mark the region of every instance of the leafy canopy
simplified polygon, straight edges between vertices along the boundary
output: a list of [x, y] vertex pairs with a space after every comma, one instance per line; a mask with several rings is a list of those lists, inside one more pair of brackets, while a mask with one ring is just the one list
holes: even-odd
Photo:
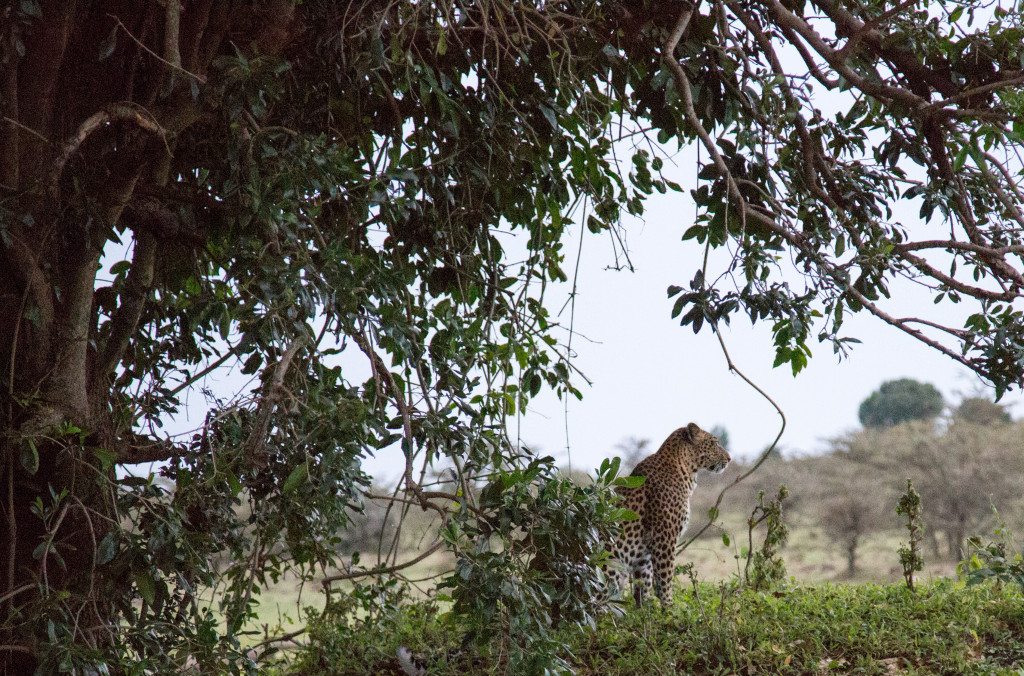
[[[571, 488], [557, 476], [552, 462], [514, 444], [507, 423], [544, 387], [579, 397], [565, 331], [544, 304], [546, 289], [568, 279], [567, 236], [582, 227], [621, 242], [620, 217], [641, 214], [648, 194], [684, 189], [662, 174], [672, 145], [700, 147], [698, 214], [682, 237], [727, 254], [725, 270], [703, 269], [669, 291], [675, 315], [696, 331], [743, 314], [772, 325], [776, 365], [804, 368], [813, 336], [842, 353], [854, 339], [841, 331], [847, 312], [869, 313], [978, 373], [1003, 393], [1024, 375], [1024, 322], [1019, 308], [1024, 227], [1020, 175], [1022, 48], [1020, 15], [972, 1], [914, 0], [891, 8], [873, 1], [712, 0], [695, 4], [632, 0], [340, 3], [326, 1], [125, 5], [20, 1], [3, 14], [0, 167], [0, 355], [7, 381], [0, 394], [5, 475], [14, 504], [2, 618], [11, 670], [92, 668], [102, 664], [171, 672], [194, 660], [206, 671], [243, 669], [241, 640], [261, 586], [291, 569], [309, 577], [335, 563], [333, 535], [364, 500], [391, 499], [396, 510], [427, 509], [440, 519], [439, 541], [460, 560], [450, 584], [457, 611], [478, 615], [473, 637], [503, 636], [513, 660], [539, 660], [557, 647], [545, 632], [543, 608], [560, 589], [563, 617], [592, 622], [599, 535], [624, 515], [606, 505], [618, 466], [605, 465], [594, 488]], [[169, 438], [159, 430], [208, 373], [223, 365], [254, 377], [252, 391], [211, 403], [207, 422], [190, 438]], [[930, 288], [936, 302], [968, 307], [958, 326], [939, 316], [899, 316], [886, 309], [890, 284], [901, 276]], [[373, 493], [360, 464], [369, 453], [392, 453], [402, 467], [402, 490], [392, 498]], [[395, 547], [384, 546], [375, 566], [351, 562], [343, 577], [402, 573]], [[127, 477], [115, 467], [164, 460], [159, 476]], [[568, 587], [526, 566], [543, 552], [547, 570], [576, 576]], [[223, 592], [213, 610], [196, 602], [219, 581]], [[425, 486], [429, 469], [445, 468], [450, 481]], [[903, 221], [908, 208], [921, 215], [917, 226]]]

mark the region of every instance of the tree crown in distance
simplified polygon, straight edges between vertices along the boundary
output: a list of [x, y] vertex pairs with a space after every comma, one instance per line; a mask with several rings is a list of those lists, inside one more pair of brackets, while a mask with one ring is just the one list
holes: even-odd
[[931, 420], [941, 414], [945, 405], [942, 394], [933, 385], [908, 378], [903, 378], [885, 382], [859, 405], [858, 415], [860, 422], [866, 427], [886, 427], [914, 420]]

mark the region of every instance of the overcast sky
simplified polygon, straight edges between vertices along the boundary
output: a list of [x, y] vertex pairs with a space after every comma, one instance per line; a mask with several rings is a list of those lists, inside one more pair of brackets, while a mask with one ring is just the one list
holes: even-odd
[[[629, 244], [635, 273], [605, 270], [612, 258], [609, 244], [594, 237], [584, 241], [574, 326], [590, 340], [574, 339], [573, 348], [579, 353], [574, 363], [593, 381], [581, 402], [571, 398], [566, 416], [564, 404], [548, 393], [538, 398], [522, 421], [522, 439], [555, 455], [566, 456], [566, 420], [573, 465], [591, 467], [613, 452], [614, 444], [629, 436], [651, 439], [656, 447], [674, 428], [693, 421], [706, 428], [720, 424], [728, 430], [734, 455], [753, 456], [771, 442], [779, 428], [779, 416], [769, 404], [737, 376], [730, 374], [717, 340], [706, 326], [698, 335], [670, 318], [671, 304], [665, 292], [670, 284], [686, 285], [701, 264], [702, 248], [694, 241], [680, 242], [681, 234], [692, 223], [693, 207], [688, 196], [676, 194], [652, 198], [644, 223], [629, 223]], [[906, 376], [935, 384], [950, 401], [982, 390], [982, 382], [964, 367], [865, 313], [847, 316], [845, 332], [862, 340], [841, 363], [828, 344], [811, 344], [814, 355], [808, 367], [794, 378], [788, 364], [773, 370], [774, 353], [769, 324], [752, 325], [740, 315], [722, 333], [735, 363], [777, 401], [787, 416], [787, 428], [780, 445], [791, 453], [822, 451], [826, 439], [858, 426], [857, 405], [885, 380]], [[902, 279], [891, 287], [893, 298], [885, 307], [912, 314], [921, 307], [935, 308], [927, 290]], [[1003, 397], [1008, 403], [1020, 400], [1018, 393]]]

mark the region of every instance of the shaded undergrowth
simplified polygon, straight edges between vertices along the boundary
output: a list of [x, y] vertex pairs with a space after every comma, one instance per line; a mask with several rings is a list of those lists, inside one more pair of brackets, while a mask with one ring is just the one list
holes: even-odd
[[[1017, 674], [1024, 663], [1024, 597], [1017, 585], [968, 585], [948, 579], [924, 584], [914, 593], [902, 585], [794, 585], [767, 592], [705, 583], [678, 592], [671, 608], [627, 606], [623, 615], [603, 615], [595, 629], [560, 631], [566, 663], [578, 674], [743, 673], [818, 673]], [[462, 643], [466, 630], [430, 601], [406, 604], [372, 616], [359, 616], [340, 608], [311, 622], [308, 646], [290, 658], [286, 673], [327, 674], [404, 673], [397, 653], [404, 647], [410, 660], [432, 674], [500, 673], [508, 671], [508, 644], [515, 636], [497, 636], [484, 645]]]

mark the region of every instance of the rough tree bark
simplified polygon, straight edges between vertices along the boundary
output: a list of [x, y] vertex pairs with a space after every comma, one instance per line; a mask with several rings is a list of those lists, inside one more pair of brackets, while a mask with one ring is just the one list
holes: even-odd
[[[16, 612], [61, 589], [80, 600], [77, 640], [91, 646], [103, 642], [108, 601], [101, 597], [93, 556], [112, 514], [111, 467], [103, 467], [91, 450], [108, 449], [123, 463], [145, 458], [148, 449], [115, 412], [110, 386], [141, 317], [153, 281], [156, 253], [165, 237], [181, 238], [181, 226], [166, 201], [154, 197], [167, 185], [169, 162], [179, 136], [203, 116], [201, 93], [213, 58], [227, 49], [227, 38], [252, 50], [280, 48], [291, 34], [293, 13], [292, 3], [252, 3], [202, 1], [150, 2], [49, 0], [41, 3], [41, 16], [25, 16], [12, 7], [0, 14], [6, 45], [0, 72], [0, 364], [0, 496], [0, 572], [0, 672], [33, 673], [40, 635], [19, 620]], [[97, 270], [111, 228], [124, 228], [133, 243], [131, 269], [104, 336], [98, 334]], [[32, 508], [37, 499], [48, 509], [63, 490], [68, 493], [45, 520]]]

